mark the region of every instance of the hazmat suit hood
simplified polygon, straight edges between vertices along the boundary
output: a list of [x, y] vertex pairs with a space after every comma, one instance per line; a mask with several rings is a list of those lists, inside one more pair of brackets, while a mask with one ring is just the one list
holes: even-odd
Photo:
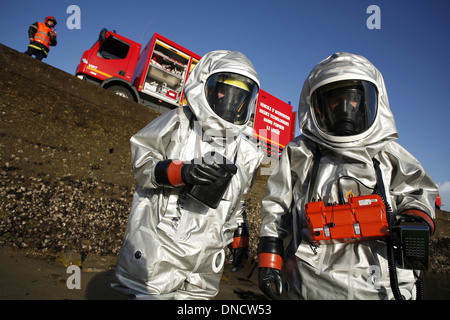
[[[300, 129], [304, 135], [321, 145], [333, 149], [336, 153], [363, 150], [369, 150], [373, 148], [377, 150], [388, 142], [398, 138], [398, 133], [395, 124], [394, 118], [389, 106], [388, 98], [383, 78], [379, 70], [365, 58], [361, 56], [348, 53], [339, 52], [330, 56], [319, 63], [315, 66], [305, 81], [302, 90], [299, 105], [299, 113], [298, 117]], [[345, 80], [360, 80], [367, 81], [373, 84], [377, 90], [378, 95], [377, 100], [377, 107], [373, 123], [367, 130], [359, 134], [348, 136], [333, 136], [326, 133], [320, 129], [313, 114], [311, 103], [311, 98], [314, 91], [319, 88], [330, 83]]]
[[206, 81], [211, 75], [222, 72], [229, 72], [238, 74], [249, 78], [255, 82], [260, 87], [257, 74], [251, 62], [242, 53], [223, 50], [208, 52], [197, 64], [190, 74], [184, 90], [187, 101], [190, 108], [199, 122], [202, 128], [209, 136], [216, 137], [229, 137], [236, 136], [245, 130], [247, 124], [238, 125], [229, 122], [219, 117], [210, 107], [206, 98]]

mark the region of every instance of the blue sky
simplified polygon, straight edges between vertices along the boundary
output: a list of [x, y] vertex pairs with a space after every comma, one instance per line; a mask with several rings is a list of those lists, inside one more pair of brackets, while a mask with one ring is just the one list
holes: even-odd
[[[386, 83], [391, 106], [400, 136], [398, 142], [419, 159], [424, 167], [439, 186], [445, 209], [450, 210], [450, 143], [448, 125], [450, 117], [450, 109], [447, 95], [450, 90], [449, 40], [450, 30], [450, 0], [409, 1], [403, 0], [390, 1], [374, 0], [304, 0], [200, 0], [192, 1], [170, 0], [147, 1], [141, 0], [35, 1], [10, 1], [2, 3], [0, 18], [0, 43], [22, 52], [26, 50], [28, 43], [27, 31], [30, 24], [52, 15], [57, 18], [58, 45], [52, 48], [48, 58], [43, 61], [73, 75], [84, 50], [90, 48], [97, 38], [101, 28], [115, 29], [118, 33], [145, 45], [155, 31], [201, 55], [213, 50], [222, 49], [241, 51], [252, 61], [258, 73], [262, 88], [282, 100], [291, 102], [296, 110], [303, 81], [316, 63], [337, 51], [345, 51], [366, 56], [382, 73]], [[380, 8], [380, 29], [368, 29], [366, 22], [373, 14], [365, 12], [371, 4]], [[70, 5], [77, 5], [81, 11], [80, 29], [68, 29], [67, 22], [73, 14], [66, 11]]]

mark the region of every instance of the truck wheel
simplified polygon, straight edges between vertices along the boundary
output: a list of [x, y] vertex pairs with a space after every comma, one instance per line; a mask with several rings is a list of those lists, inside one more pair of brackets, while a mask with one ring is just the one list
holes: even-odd
[[121, 86], [112, 86], [106, 89], [116, 94], [117, 95], [130, 100], [134, 100], [133, 96], [129, 90]]

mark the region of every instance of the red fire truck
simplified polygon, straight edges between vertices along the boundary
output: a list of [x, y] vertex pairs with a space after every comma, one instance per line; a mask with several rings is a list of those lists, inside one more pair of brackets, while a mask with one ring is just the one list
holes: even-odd
[[[114, 31], [102, 29], [98, 39], [92, 47], [84, 52], [75, 74], [78, 78], [92, 82], [123, 97], [133, 100], [163, 113], [186, 103], [183, 94], [184, 86], [190, 72], [202, 57], [157, 33], [156, 32], [141, 52], [141, 44], [120, 35]], [[254, 115], [254, 135], [268, 153], [279, 154], [286, 144], [294, 137], [295, 127], [295, 116], [290, 105], [260, 89], [257, 106]]]
[[84, 52], [76, 71], [76, 76], [80, 78], [97, 84], [121, 96], [153, 108], [162, 113], [182, 104], [183, 100], [183, 89], [189, 73], [201, 57], [166, 38], [156, 33], [141, 52], [141, 44], [135, 42], [112, 31], [102, 29], [97, 42], [88, 50]]

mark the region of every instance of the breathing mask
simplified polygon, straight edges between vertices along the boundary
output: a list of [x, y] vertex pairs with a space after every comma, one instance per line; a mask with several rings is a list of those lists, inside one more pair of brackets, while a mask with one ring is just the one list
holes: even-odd
[[337, 136], [350, 136], [359, 134], [365, 132], [372, 124], [375, 118], [377, 107], [377, 91], [374, 85], [368, 81], [358, 80], [345, 80], [331, 83], [318, 88], [312, 94], [311, 104], [316, 123], [320, 129], [328, 135]]
[[238, 74], [227, 72], [213, 74], [209, 77], [206, 83], [206, 98], [211, 109], [221, 118], [231, 123], [238, 125], [244, 125], [249, 119], [258, 94], [258, 85], [251, 79]]

